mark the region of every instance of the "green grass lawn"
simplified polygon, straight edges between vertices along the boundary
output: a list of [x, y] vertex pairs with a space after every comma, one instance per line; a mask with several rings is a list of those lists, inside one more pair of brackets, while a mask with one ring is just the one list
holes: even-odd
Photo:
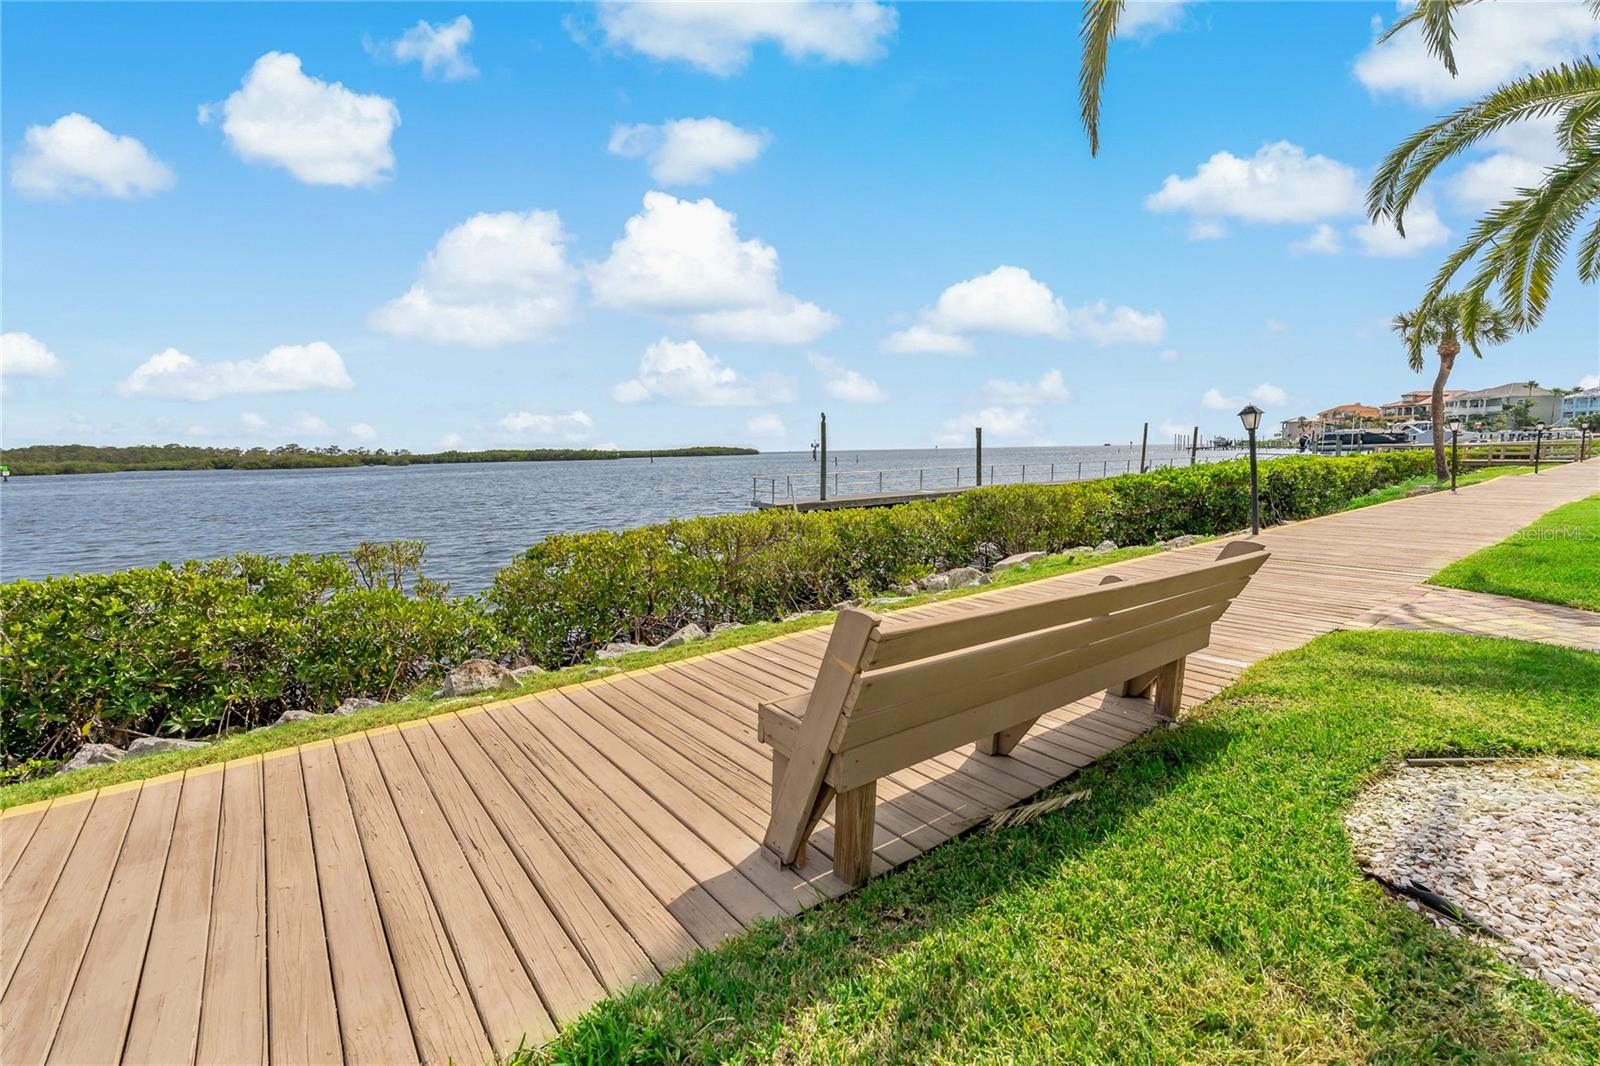
[[1555, 509], [1507, 539], [1449, 565], [1429, 579], [1432, 584], [1600, 611], [1600, 494]]
[[1594, 1063], [1600, 1060], [1600, 1017], [1572, 999], [1520, 974], [1482, 945], [1436, 929], [1358, 874], [1340, 817], [1362, 785], [1413, 753], [1600, 753], [1600, 656], [1541, 644], [1420, 633], [1364, 632], [1333, 634], [1252, 667], [1234, 686], [1169, 730], [1125, 748], [1060, 787], [1093, 792], [1088, 799], [1014, 830], [978, 830], [844, 899], [754, 929], [648, 987], [600, 1005], [527, 1062], [1189, 1063], [1332, 1062]]
[[[41, 777], [0, 787], [0, 809], [129, 781], [143, 779], [364, 730], [578, 683], [602, 671], [633, 671], [831, 624], [836, 614], [825, 612], [788, 621], [749, 625], [671, 649], [647, 651], [624, 656], [598, 667], [592, 662], [536, 676], [514, 691], [435, 700], [419, 696], [345, 716], [325, 715], [280, 726], [230, 735], [204, 748], [143, 757], [66, 774]], [[999, 573], [988, 586], [910, 597], [873, 609], [896, 610], [937, 600], [955, 598], [1135, 558], [1161, 551], [1159, 547], [1135, 546], [1102, 553], [1054, 554], [1031, 564]]]
[[[1449, 491], [1449, 480], [1437, 481], [1431, 473], [1407, 479], [1386, 487], [1372, 490], [1366, 494], [1353, 500], [1342, 509], [1346, 511], [1355, 510], [1377, 504], [1403, 498], [1419, 488], [1429, 488], [1439, 491]], [[1533, 472], [1532, 466], [1505, 466], [1501, 467], [1487, 467], [1458, 473], [1457, 484], [1459, 488], [1510, 475], [1528, 474]]]

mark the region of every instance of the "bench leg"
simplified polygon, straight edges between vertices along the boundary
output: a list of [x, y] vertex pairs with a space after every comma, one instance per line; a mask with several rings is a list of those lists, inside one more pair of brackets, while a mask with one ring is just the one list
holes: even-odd
[[851, 886], [860, 886], [869, 879], [871, 872], [876, 799], [876, 781], [837, 794], [835, 798], [835, 835], [834, 868], [837, 875]]
[[769, 807], [769, 815], [776, 810], [784, 777], [789, 761], [789, 757], [779, 752], [774, 748], [771, 755], [772, 760], [771, 787], [771, 801]]
[[1125, 697], [1140, 698], [1147, 696], [1158, 679], [1160, 671], [1154, 670], [1125, 681], [1121, 686], [1110, 690], [1111, 694]]
[[1034, 718], [1002, 731], [997, 732], [978, 741], [976, 747], [979, 752], [993, 756], [1008, 756], [1038, 720]]
[[1175, 720], [1179, 712], [1184, 682], [1186, 658], [1180, 658], [1164, 665], [1158, 672], [1156, 682], [1155, 711], [1158, 716], [1167, 721]]

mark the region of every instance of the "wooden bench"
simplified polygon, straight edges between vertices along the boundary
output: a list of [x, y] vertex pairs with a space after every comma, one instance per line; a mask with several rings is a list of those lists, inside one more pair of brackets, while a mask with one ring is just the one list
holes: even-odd
[[1108, 575], [1099, 588], [915, 617], [885, 618], [868, 611], [847, 608], [838, 617], [812, 689], [759, 708], [759, 738], [773, 747], [772, 806], [764, 843], [785, 866], [801, 863], [807, 841], [832, 800], [835, 806], [834, 869], [849, 884], [864, 884], [871, 869], [877, 779], [973, 741], [987, 756], [1007, 756], [1042, 715], [1103, 689], [1130, 696], [1154, 695], [1156, 713], [1171, 720], [1178, 712], [1187, 655], [1208, 646], [1211, 627], [1270, 555], [1257, 542], [1235, 541], [1223, 548], [1216, 560], [1175, 575], [1126, 581]]

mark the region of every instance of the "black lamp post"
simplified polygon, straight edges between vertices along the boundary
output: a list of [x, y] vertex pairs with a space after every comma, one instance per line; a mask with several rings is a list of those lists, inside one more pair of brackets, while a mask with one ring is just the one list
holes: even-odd
[[1248, 435], [1250, 467], [1251, 525], [1252, 536], [1258, 536], [1260, 527], [1257, 464], [1257, 430], [1264, 412], [1252, 403], [1239, 412], [1239, 416]]
[[1542, 435], [1545, 429], [1545, 421], [1539, 420], [1536, 424], [1536, 442], [1534, 454], [1534, 470], [1535, 474], [1539, 473], [1542, 444]]
[[1448, 424], [1451, 434], [1451, 490], [1453, 494], [1456, 490], [1458, 459], [1458, 439], [1463, 420], [1458, 416], [1449, 418]]

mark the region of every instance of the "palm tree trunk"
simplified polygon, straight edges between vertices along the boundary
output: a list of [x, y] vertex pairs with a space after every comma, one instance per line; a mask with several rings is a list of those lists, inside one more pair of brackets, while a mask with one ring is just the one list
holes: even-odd
[[1449, 479], [1449, 469], [1446, 461], [1444, 438], [1445, 428], [1444, 405], [1444, 390], [1461, 346], [1452, 333], [1448, 333], [1438, 347], [1439, 366], [1433, 386], [1431, 400], [1432, 437], [1435, 463], [1436, 480], [1443, 481]]

